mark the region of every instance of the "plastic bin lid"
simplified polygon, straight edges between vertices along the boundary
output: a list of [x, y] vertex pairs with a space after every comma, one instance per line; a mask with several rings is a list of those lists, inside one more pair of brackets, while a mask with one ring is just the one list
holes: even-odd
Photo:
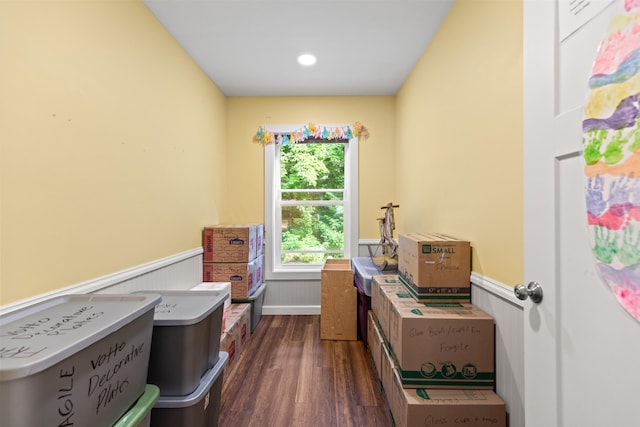
[[231, 288], [231, 282], [203, 282], [192, 288], [190, 289], [193, 290], [206, 290], [223, 291]]
[[159, 397], [160, 393], [159, 387], [151, 384], [147, 384], [144, 393], [136, 402], [112, 427], [135, 427], [139, 426], [152, 409]]
[[367, 257], [357, 257], [352, 259], [352, 270], [356, 275], [360, 282], [360, 285], [363, 289], [365, 295], [370, 296], [371, 292], [371, 288], [372, 276], [380, 274], [380, 273], [376, 266], [373, 262], [371, 258]]
[[372, 280], [372, 276], [380, 273], [376, 266], [373, 262], [371, 258], [367, 257], [357, 257], [352, 259], [352, 270], [356, 273], [360, 274], [363, 279], [370, 281]]
[[201, 379], [200, 383], [194, 392], [185, 396], [160, 396], [154, 407], [157, 408], [177, 408], [190, 407], [198, 403], [211, 388], [214, 382], [222, 375], [229, 358], [228, 353], [221, 351], [217, 362]]
[[160, 295], [154, 293], [145, 295], [121, 294], [71, 294], [52, 298], [0, 317], [0, 382], [25, 377], [43, 371], [106, 337], [151, 310], [162, 300]]
[[189, 325], [197, 323], [209, 316], [214, 311], [224, 303], [227, 293], [220, 291], [202, 291], [194, 292], [190, 290], [169, 291], [165, 290], [163, 291], [143, 291], [135, 292], [135, 294], [142, 294], [148, 292], [159, 293], [162, 297], [162, 302], [156, 306], [154, 316], [154, 326], [168, 326]]

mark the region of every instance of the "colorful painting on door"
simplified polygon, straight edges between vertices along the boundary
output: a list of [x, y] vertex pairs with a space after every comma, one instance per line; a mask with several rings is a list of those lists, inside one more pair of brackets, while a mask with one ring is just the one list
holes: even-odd
[[586, 185], [585, 189], [588, 223], [592, 249], [599, 275], [610, 288], [620, 303], [635, 319], [640, 320], [640, 12], [638, 0], [629, 0], [624, 3], [625, 11], [611, 21], [608, 35], [600, 45], [589, 82], [589, 94], [584, 111], [583, 134]]

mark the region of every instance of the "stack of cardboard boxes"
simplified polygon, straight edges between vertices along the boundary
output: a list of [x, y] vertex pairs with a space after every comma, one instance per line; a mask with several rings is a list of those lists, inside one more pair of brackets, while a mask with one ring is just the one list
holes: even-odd
[[506, 414], [504, 402], [495, 392], [495, 346], [494, 321], [489, 315], [470, 303], [470, 243], [444, 235], [412, 233], [399, 235], [398, 275], [378, 275], [373, 277], [371, 294], [371, 308], [368, 320], [368, 345], [396, 426], [459, 425], [506, 427]]
[[217, 225], [203, 228], [203, 282], [201, 286], [230, 284], [231, 304], [225, 304], [223, 316], [223, 328], [221, 334], [220, 349], [228, 353], [228, 364], [226, 370], [225, 380], [233, 370], [240, 355], [246, 346], [251, 335], [252, 329], [252, 303], [237, 303], [232, 300], [249, 298], [262, 284], [263, 256], [262, 251], [263, 243], [263, 224], [248, 224], [246, 225]]
[[250, 224], [246, 225], [220, 225], [205, 227], [203, 231], [203, 282], [232, 282], [231, 299], [247, 298], [257, 289], [262, 282], [263, 261], [262, 244], [264, 231], [262, 224]]

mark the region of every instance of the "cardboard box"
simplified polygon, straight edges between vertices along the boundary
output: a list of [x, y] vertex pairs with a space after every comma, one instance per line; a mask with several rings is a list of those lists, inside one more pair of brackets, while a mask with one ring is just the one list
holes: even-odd
[[414, 307], [417, 302], [412, 297], [403, 286], [399, 289], [392, 287], [385, 287], [383, 294], [383, 320], [379, 320], [380, 327], [387, 345], [389, 345], [389, 338], [391, 335], [391, 310], [392, 305], [399, 307]]
[[263, 282], [263, 269], [264, 259], [263, 255], [260, 255], [249, 263], [250, 273], [252, 276], [253, 285], [250, 294], [253, 294], [260, 286]]
[[373, 312], [369, 310], [367, 323], [368, 331], [367, 335], [368, 343], [368, 347], [373, 363], [374, 368], [379, 379], [381, 379], [381, 371], [382, 355], [384, 343], [377, 321]]
[[216, 225], [203, 228], [203, 260], [205, 263], [210, 262], [248, 262], [257, 257], [257, 246], [256, 237], [258, 230], [258, 224], [243, 224], [239, 225]]
[[392, 393], [393, 391], [393, 374], [395, 367], [395, 362], [392, 355], [387, 346], [382, 346], [381, 369], [381, 379], [382, 387], [384, 391], [385, 395], [390, 406], [391, 406], [391, 401], [393, 397]]
[[226, 381], [230, 374], [234, 370], [237, 361], [246, 346], [251, 334], [250, 314], [251, 310], [250, 304], [241, 303], [243, 304], [233, 303], [226, 311], [226, 328], [221, 337], [220, 350], [228, 353], [228, 361], [224, 381]]
[[255, 275], [262, 274], [262, 267], [263, 257], [261, 256], [247, 263], [203, 263], [203, 282], [231, 282], [231, 299], [244, 299], [250, 296], [253, 291], [261, 284], [261, 279]]
[[398, 268], [400, 277], [415, 299], [426, 302], [470, 302], [470, 295], [471, 253], [470, 242], [461, 240], [441, 234], [406, 233], [399, 235], [398, 242], [399, 247]]
[[389, 333], [389, 312], [390, 298], [405, 298], [413, 300], [412, 296], [400, 282], [398, 275], [377, 275], [372, 277], [371, 298], [371, 308], [376, 316], [384, 337], [388, 337]]
[[354, 285], [353, 274], [349, 259], [328, 259], [325, 263], [321, 272], [321, 300], [320, 333], [321, 339], [338, 340], [357, 340], [357, 289]]
[[239, 328], [228, 324], [226, 330], [222, 333], [221, 338], [220, 349], [228, 354], [228, 358], [226, 368], [226, 375], [223, 377], [225, 382], [235, 367], [238, 356], [239, 344], [240, 337], [239, 336]]
[[240, 346], [241, 351], [246, 346], [247, 342], [251, 335], [251, 303], [232, 303], [228, 311], [227, 320], [228, 323], [237, 324], [239, 328]]
[[256, 227], [256, 256], [259, 256], [263, 254], [264, 236], [264, 228], [263, 224], [257, 224]]
[[456, 426], [491, 427], [506, 427], [507, 423], [506, 407], [503, 400], [491, 390], [444, 390], [422, 389], [409, 389], [403, 388], [396, 370], [394, 374], [392, 396], [389, 402], [396, 427], [425, 426], [436, 426], [451, 427]]
[[405, 301], [391, 300], [389, 343], [397, 364], [402, 382], [404, 387], [488, 389], [494, 389], [495, 383], [494, 319], [489, 315], [471, 304], [451, 304], [435, 307], [414, 301], [409, 306]]

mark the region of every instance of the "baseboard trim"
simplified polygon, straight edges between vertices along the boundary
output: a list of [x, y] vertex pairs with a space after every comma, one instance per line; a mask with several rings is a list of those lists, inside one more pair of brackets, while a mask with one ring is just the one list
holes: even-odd
[[524, 308], [524, 302], [516, 298], [514, 294], [513, 287], [504, 284], [474, 272], [471, 272], [471, 283], [479, 288], [496, 296], [515, 306], [522, 308]]
[[262, 314], [267, 315], [320, 315], [320, 306], [263, 306]]
[[15, 311], [50, 298], [68, 294], [84, 294], [96, 292], [122, 282], [182, 261], [204, 253], [202, 246], [186, 251], [120, 271], [77, 284], [13, 303], [0, 307], [0, 316]]

